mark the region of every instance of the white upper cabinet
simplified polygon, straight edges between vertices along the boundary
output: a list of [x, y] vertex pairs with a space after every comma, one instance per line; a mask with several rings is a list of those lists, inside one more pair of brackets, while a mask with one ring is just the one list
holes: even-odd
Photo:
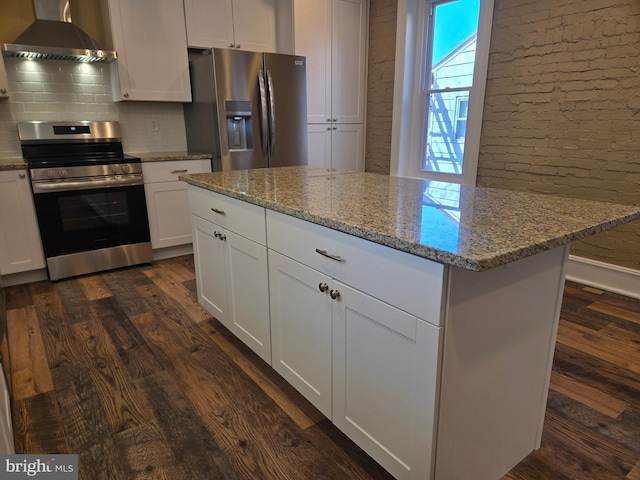
[[184, 9], [189, 47], [202, 48], [232, 48], [250, 51], [271, 52], [276, 52], [276, 0], [184, 0]]
[[366, 55], [366, 40], [368, 20], [368, 0], [294, 0], [294, 8], [295, 54], [307, 56], [307, 93], [308, 123], [364, 123], [364, 116]]
[[8, 85], [8, 81], [5, 68], [4, 61], [2, 57], [0, 57], [0, 98], [9, 98]]
[[134, 2], [121, 0], [107, 0], [105, 4], [107, 9], [105, 17], [109, 19], [113, 46], [117, 53], [117, 75], [114, 82], [114, 100], [147, 101], [189, 102], [191, 98], [186, 33], [182, 0], [138, 0]]

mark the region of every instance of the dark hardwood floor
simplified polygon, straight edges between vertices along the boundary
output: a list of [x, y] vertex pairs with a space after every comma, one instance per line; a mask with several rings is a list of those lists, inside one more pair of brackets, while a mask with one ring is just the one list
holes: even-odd
[[[192, 256], [184, 256], [143, 266], [53, 282], [46, 281], [7, 288], [7, 299], [16, 451], [23, 453], [79, 453], [80, 479], [108, 479], [386, 479], [390, 476], [348, 439], [280, 377], [197, 304]], [[505, 476], [505, 480], [619, 479], [640, 480], [640, 301], [567, 282], [541, 449], [533, 453]]]

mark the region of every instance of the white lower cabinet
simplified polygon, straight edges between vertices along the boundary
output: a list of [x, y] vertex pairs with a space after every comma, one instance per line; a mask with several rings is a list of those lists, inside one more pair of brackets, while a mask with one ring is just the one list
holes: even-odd
[[428, 479], [432, 476], [436, 427], [437, 399], [440, 367], [439, 363], [442, 327], [437, 327], [348, 286], [335, 281], [332, 288], [340, 294], [333, 307], [333, 423], [395, 477], [399, 479]]
[[187, 184], [178, 179], [179, 175], [189, 173], [202, 173], [211, 171], [210, 159], [182, 160], [155, 162], [143, 162], [142, 166], [145, 185], [145, 194], [147, 206], [151, 241], [153, 249], [157, 249], [187, 244], [192, 242], [191, 228], [187, 190]]
[[29, 180], [25, 170], [9, 170], [0, 172], [0, 274], [5, 275], [30, 271], [45, 268], [45, 262]]
[[328, 293], [332, 278], [269, 249], [269, 270], [272, 328], [272, 367], [301, 393], [328, 418], [332, 418], [332, 301]]
[[[207, 212], [213, 215], [219, 215], [222, 223], [228, 222], [231, 226], [227, 228], [192, 213], [192, 221], [194, 252], [198, 301], [209, 312], [263, 359], [271, 365], [271, 350], [267, 253], [266, 246], [231, 230], [234, 225], [244, 232], [243, 225], [247, 225], [247, 231], [261, 228], [255, 224], [262, 218], [262, 238], [264, 238], [264, 209], [231, 199], [221, 199], [221, 196], [212, 192], [193, 193], [191, 189], [189, 199], [192, 212], [197, 211], [203, 215]], [[247, 212], [242, 211], [244, 206], [250, 207]]]

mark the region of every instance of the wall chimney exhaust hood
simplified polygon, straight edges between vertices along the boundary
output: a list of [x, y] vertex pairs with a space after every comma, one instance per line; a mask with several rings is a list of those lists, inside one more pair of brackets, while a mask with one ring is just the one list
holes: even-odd
[[2, 44], [2, 56], [35, 59], [70, 60], [81, 62], [113, 62], [117, 56], [115, 51], [103, 50], [95, 40], [71, 22], [69, 0], [34, 0], [36, 20], [10, 44]]

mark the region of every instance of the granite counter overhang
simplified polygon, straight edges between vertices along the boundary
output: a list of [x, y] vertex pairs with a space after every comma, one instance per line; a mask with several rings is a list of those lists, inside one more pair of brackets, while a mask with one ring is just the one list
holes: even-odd
[[180, 179], [189, 184], [324, 226], [428, 259], [474, 271], [485, 271], [589, 236], [640, 219], [640, 206], [624, 205], [526, 192], [467, 186], [432, 181], [367, 173], [332, 171], [309, 167], [283, 167], [276, 168], [180, 175]]

